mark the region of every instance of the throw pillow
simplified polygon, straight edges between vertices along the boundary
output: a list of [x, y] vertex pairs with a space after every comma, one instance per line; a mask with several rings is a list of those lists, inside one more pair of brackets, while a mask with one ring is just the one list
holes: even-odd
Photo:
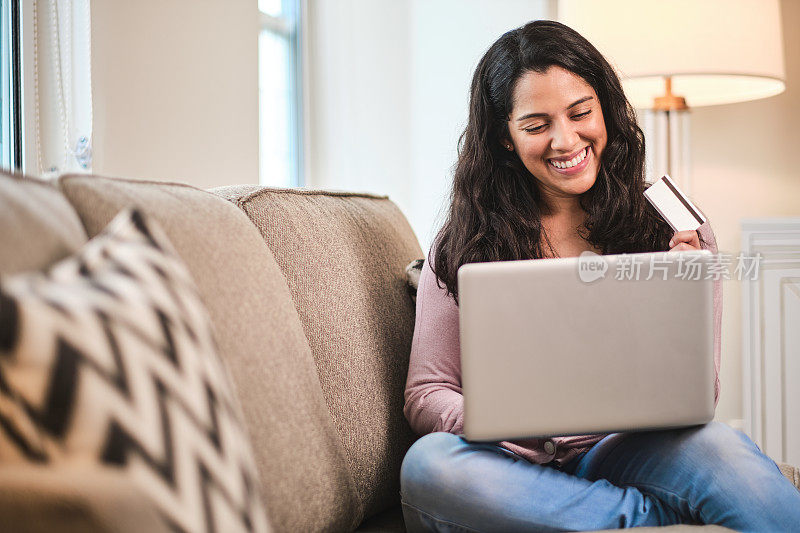
[[90, 241], [74, 256], [59, 262], [45, 273], [24, 273], [0, 279], [0, 460], [58, 464], [78, 462], [122, 468], [176, 531], [211, 532], [266, 531], [268, 527], [258, 490], [258, 474], [239, 406], [226, 369], [216, 352], [210, 320], [186, 267], [156, 224], [136, 209], [121, 212], [102, 233]]
[[413, 301], [416, 302], [416, 298], [419, 280], [425, 259], [417, 259], [408, 264], [405, 269], [407, 277], [407, 289]]

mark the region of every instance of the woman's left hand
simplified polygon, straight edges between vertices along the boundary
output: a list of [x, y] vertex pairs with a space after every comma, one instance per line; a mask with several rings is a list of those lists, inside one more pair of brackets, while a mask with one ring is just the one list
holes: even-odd
[[669, 243], [670, 251], [700, 250], [701, 248], [697, 231], [693, 230], [686, 230], [684, 231], [676, 232]]

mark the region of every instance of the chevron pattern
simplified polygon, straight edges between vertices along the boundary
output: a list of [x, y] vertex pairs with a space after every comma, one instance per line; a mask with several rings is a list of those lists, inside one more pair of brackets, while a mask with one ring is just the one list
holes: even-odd
[[407, 277], [407, 290], [413, 301], [416, 303], [416, 299], [420, 277], [425, 259], [416, 259], [406, 266], [405, 270]]
[[0, 280], [0, 460], [46, 463], [69, 461], [94, 461], [123, 468], [176, 531], [207, 532], [267, 531], [268, 526], [258, 490], [258, 475], [240, 409], [226, 369], [217, 354], [208, 317], [190, 275], [161, 230], [138, 210], [127, 210], [116, 217], [104, 232], [87, 243], [78, 255], [58, 263], [46, 273], [23, 274]]

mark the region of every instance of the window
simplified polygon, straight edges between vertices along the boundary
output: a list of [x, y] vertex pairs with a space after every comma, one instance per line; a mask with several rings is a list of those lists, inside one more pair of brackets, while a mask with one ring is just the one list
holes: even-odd
[[260, 182], [265, 185], [288, 187], [302, 186], [303, 182], [302, 155], [301, 103], [300, 18], [300, 0], [257, 0], [261, 18], [259, 42], [259, 136]]
[[6, 170], [17, 171], [22, 170], [22, 141], [20, 65], [20, 0], [0, 0], [0, 130], [0, 167]]

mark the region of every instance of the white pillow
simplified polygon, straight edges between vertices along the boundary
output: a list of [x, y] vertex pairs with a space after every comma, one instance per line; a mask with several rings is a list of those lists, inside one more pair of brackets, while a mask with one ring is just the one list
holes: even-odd
[[86, 244], [77, 254], [58, 263], [45, 273], [24, 273], [0, 279], [0, 462], [99, 463], [124, 469], [175, 530], [191, 532], [267, 531], [269, 527], [260, 497], [257, 470], [239, 406], [226, 368], [217, 355], [210, 320], [187, 270], [161, 230], [138, 210], [127, 210], [119, 214], [104, 231]]

